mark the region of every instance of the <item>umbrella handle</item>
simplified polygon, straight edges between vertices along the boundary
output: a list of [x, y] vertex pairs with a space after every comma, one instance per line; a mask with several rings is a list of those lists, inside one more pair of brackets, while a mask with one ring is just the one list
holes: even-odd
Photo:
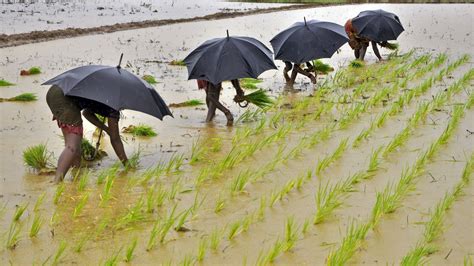
[[[99, 134], [98, 140], [97, 140], [95, 149], [92, 159], [93, 160], [95, 159], [98, 153], [99, 148], [100, 144], [100, 141], [103, 133], [103, 129], [100, 129]], [[104, 117], [102, 121], [103, 124], [105, 124], [106, 117]]]
[[123, 56], [123, 53], [122, 53], [119, 60], [119, 65], [118, 63], [117, 68], [121, 68], [121, 64]]
[[248, 106], [249, 102], [246, 100], [242, 102], [238, 102], [238, 105], [242, 108], [244, 108]]

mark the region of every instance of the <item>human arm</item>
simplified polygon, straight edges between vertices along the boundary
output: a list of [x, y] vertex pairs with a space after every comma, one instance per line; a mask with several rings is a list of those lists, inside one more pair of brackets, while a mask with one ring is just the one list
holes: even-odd
[[236, 94], [240, 96], [243, 96], [245, 94], [241, 87], [238, 79], [233, 79], [235, 80], [231, 80], [231, 82], [236, 91]]
[[109, 127], [108, 127], [101, 121], [96, 117], [95, 113], [88, 109], [84, 109], [82, 113], [85, 118], [91, 123], [97, 127], [103, 130], [109, 134], [110, 135], [109, 131]]
[[118, 123], [119, 119], [114, 117], [108, 117], [108, 127], [109, 131], [107, 132], [110, 138], [111, 144], [118, 158], [119, 158], [123, 165], [125, 165], [128, 163], [128, 159], [126, 154], [124, 148], [121, 138], [120, 139], [119, 127]]

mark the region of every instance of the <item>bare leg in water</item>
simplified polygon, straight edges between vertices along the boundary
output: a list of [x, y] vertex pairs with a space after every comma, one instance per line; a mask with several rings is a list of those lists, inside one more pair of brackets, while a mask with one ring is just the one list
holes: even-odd
[[218, 109], [224, 113], [227, 119], [227, 125], [230, 126], [233, 124], [233, 117], [230, 111], [224, 106], [219, 102], [220, 92], [220, 90], [221, 86], [209, 86], [207, 92], [206, 98], [209, 102], [208, 114], [206, 120], [206, 122], [211, 122], [215, 114], [216, 109]]
[[54, 181], [56, 183], [61, 182], [64, 178], [68, 171], [72, 167], [80, 167], [81, 159], [81, 151], [80, 147], [82, 139], [82, 136], [77, 134], [71, 133], [66, 132], [65, 129], [61, 129], [63, 134], [65, 143], [65, 147], [58, 159], [58, 165]]

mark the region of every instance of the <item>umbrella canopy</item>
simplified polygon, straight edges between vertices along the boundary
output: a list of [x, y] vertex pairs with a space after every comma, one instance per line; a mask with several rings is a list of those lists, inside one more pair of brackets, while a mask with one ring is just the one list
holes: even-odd
[[380, 9], [378, 10], [371, 10], [360, 12], [357, 17], [352, 19], [352, 24], [359, 36], [367, 38], [374, 41], [379, 42], [391, 40], [396, 40], [399, 35], [404, 31], [404, 29], [397, 15]]
[[251, 37], [231, 36], [227, 33], [227, 37], [223, 38], [217, 38], [206, 41], [190, 53], [184, 60], [186, 64], [188, 72], [188, 79], [195, 79], [206, 80], [214, 84], [218, 84], [222, 81], [248, 77], [252, 78], [256, 78], [265, 71], [271, 69], [277, 69], [272, 58], [271, 51], [263, 44], [259, 41]]
[[65, 95], [78, 97], [93, 100], [104, 104], [118, 111], [124, 109], [128, 109], [142, 112], [154, 116], [161, 120], [165, 115], [172, 115], [166, 104], [150, 84], [119, 66], [115, 67], [99, 65], [88, 65], [75, 68], [61, 74], [56, 77], [45, 82], [41, 85], [56, 85], [61, 88]]
[[293, 62], [299, 64], [321, 58], [330, 58], [348, 39], [343, 26], [330, 22], [314, 20], [306, 21], [306, 18], [303, 22], [298, 22], [278, 34], [270, 41], [274, 51], [276, 59]]

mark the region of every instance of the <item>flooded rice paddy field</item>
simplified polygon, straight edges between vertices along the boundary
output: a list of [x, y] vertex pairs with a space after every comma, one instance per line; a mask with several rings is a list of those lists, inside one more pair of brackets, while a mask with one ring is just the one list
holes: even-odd
[[85, 28], [137, 21], [190, 18], [208, 15], [220, 12], [232, 12], [283, 6], [287, 4], [228, 2], [209, 0], [182, 1], [178, 0], [140, 1], [133, 2], [122, 0], [105, 1], [63, 0], [43, 0], [19, 1], [3, 0], [0, 4], [0, 33], [7, 34], [15, 34], [36, 31], [65, 29], [70, 27], [75, 28]]
[[[459, 265], [473, 255], [472, 178], [474, 115], [473, 106], [472, 31], [461, 18], [470, 18], [473, 5], [358, 5], [317, 8], [202, 22], [195, 22], [67, 39], [0, 49], [0, 77], [17, 85], [1, 88], [0, 97], [7, 98], [25, 92], [35, 92], [40, 100], [30, 103], [1, 102], [0, 220], [1, 264], [85, 264], [124, 263], [128, 253], [133, 264], [269, 264], [368, 264], [377, 265], [398, 264], [415, 249], [436, 247], [427, 258], [431, 265]], [[126, 171], [112, 167], [117, 159], [106, 138], [102, 148], [110, 155], [89, 165], [90, 175], [79, 175], [75, 182], [70, 175], [62, 185], [52, 185], [50, 175], [39, 175], [23, 166], [22, 150], [44, 142], [57, 158], [64, 146], [44, 99], [48, 87], [40, 86], [42, 82], [70, 68], [86, 64], [116, 64], [122, 51], [128, 69], [139, 75], [152, 74], [160, 82], [154, 86], [168, 104], [204, 98], [204, 93], [198, 90], [195, 81], [186, 81], [187, 73], [184, 67], [167, 65], [169, 61], [184, 58], [191, 50], [207, 39], [224, 35], [227, 28], [232, 35], [246, 35], [258, 38], [267, 45], [272, 36], [303, 17], [332, 21], [341, 24], [363, 10], [381, 8], [398, 14], [406, 30], [399, 38], [400, 56], [379, 63], [369, 49], [366, 67], [359, 69], [348, 67], [353, 53], [347, 45], [331, 58], [323, 60], [337, 69], [331, 76], [319, 76], [319, 85], [315, 87], [299, 76], [294, 90], [285, 90], [281, 70], [264, 72], [260, 85], [278, 99], [276, 105], [265, 113], [239, 107], [232, 103], [233, 91], [230, 84], [224, 84], [223, 99], [236, 118], [243, 118], [232, 127], [225, 127], [225, 117], [219, 113], [212, 124], [204, 123], [206, 111], [203, 107], [173, 108], [174, 119], [166, 117], [163, 122], [136, 112], [124, 111], [120, 127], [142, 123], [150, 125], [159, 133], [157, 137], [141, 138], [123, 133], [127, 155], [141, 150], [139, 169]], [[19, 77], [19, 70], [39, 65], [44, 73], [35, 76]], [[37, 237], [28, 237], [35, 219], [42, 222]], [[94, 127], [85, 123], [85, 137], [92, 140]], [[17, 222], [12, 219], [21, 206], [28, 206]], [[440, 216], [442, 230], [433, 234]], [[438, 205], [446, 195], [452, 202]], [[437, 205], [440, 215], [432, 214]]]

